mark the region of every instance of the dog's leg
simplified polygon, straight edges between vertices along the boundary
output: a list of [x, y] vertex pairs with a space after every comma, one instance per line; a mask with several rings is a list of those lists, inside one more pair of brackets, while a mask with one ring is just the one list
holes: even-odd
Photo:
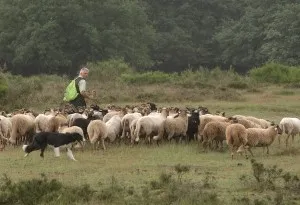
[[54, 149], [55, 157], [59, 157], [60, 155], [60, 151], [59, 147], [54, 147]]
[[75, 161], [77, 161], [74, 157], [72, 152], [70, 148], [67, 148], [67, 156], [71, 159]]
[[41, 147], [41, 151], [40, 155], [43, 159], [44, 157], [44, 152], [47, 146], [48, 145], [42, 145]]

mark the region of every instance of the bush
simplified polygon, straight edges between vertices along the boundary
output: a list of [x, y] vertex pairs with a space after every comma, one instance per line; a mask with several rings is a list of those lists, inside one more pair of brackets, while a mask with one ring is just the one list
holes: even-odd
[[5, 174], [1, 182], [0, 189], [0, 204], [11, 204], [9, 205], [18, 204], [30, 205], [35, 204], [74, 204], [74, 202], [78, 202], [89, 201], [94, 191], [87, 185], [83, 185], [79, 187], [69, 187], [63, 186], [63, 184], [55, 179], [49, 180], [47, 178], [43, 173], [40, 179], [36, 179], [28, 180], [17, 182], [12, 182]]
[[8, 86], [7, 81], [5, 77], [5, 74], [4, 76], [1, 72], [0, 75], [0, 98], [2, 98], [6, 96], [8, 91]]
[[90, 69], [90, 73], [89, 78], [91, 80], [95, 80], [101, 82], [106, 82], [113, 81], [120, 77], [122, 74], [126, 73], [130, 73], [134, 72], [134, 69], [129, 66], [123, 59], [111, 59], [111, 60], [94, 63], [89, 63], [87, 67]]
[[149, 71], [151, 72], [139, 73], [135, 73], [127, 74], [129, 73], [123, 74], [121, 76], [121, 80], [127, 83], [134, 84], [144, 85], [147, 84], [158, 84], [171, 82], [176, 80], [177, 78], [177, 73], [170, 74], [159, 71]]
[[300, 68], [296, 67], [288, 66], [272, 62], [266, 64], [261, 67], [252, 69], [249, 72], [251, 78], [259, 82], [276, 83], [274, 84], [285, 83], [296, 83], [300, 81]]

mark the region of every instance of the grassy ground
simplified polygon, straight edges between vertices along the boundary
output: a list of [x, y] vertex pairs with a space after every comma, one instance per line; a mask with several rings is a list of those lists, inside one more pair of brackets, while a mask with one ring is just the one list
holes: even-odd
[[[214, 188], [209, 191], [216, 192], [219, 200], [225, 204], [254, 204], [254, 200], [266, 200], [266, 198], [274, 198], [277, 192], [271, 191], [257, 191], [254, 179], [250, 161], [240, 155], [232, 161], [225, 145], [224, 151], [210, 151], [206, 154], [197, 143], [183, 144], [170, 143], [159, 146], [154, 145], [150, 146], [141, 144], [133, 147], [126, 145], [109, 145], [107, 151], [100, 150], [94, 151], [87, 149], [82, 152], [78, 150], [74, 154], [78, 162], [69, 161], [64, 151], [60, 158], [55, 159], [53, 151], [49, 149], [45, 154], [45, 158], [41, 159], [37, 151], [24, 158], [24, 154], [20, 147], [18, 148], [9, 147], [4, 151], [0, 153], [1, 168], [0, 175], [6, 174], [14, 181], [37, 178], [42, 172], [50, 179], [55, 178], [67, 185], [78, 186], [87, 183], [94, 189], [98, 190], [102, 187], [110, 184], [113, 178], [125, 187], [130, 187], [139, 192], [152, 181], [158, 179], [161, 173], [172, 173], [175, 179], [178, 175], [173, 167], [179, 164], [189, 166], [190, 170], [183, 175], [183, 181], [196, 183], [200, 183], [208, 177], [213, 175], [213, 180]], [[298, 103], [300, 99], [299, 90], [294, 89], [292, 95], [283, 88], [277, 87], [269, 87], [266, 92], [256, 93], [243, 93], [244, 100], [240, 102], [217, 101], [212, 99], [199, 102], [159, 103], [159, 106], [171, 105], [176, 106], [206, 106], [213, 112], [217, 110], [225, 111], [226, 115], [243, 114], [256, 116], [271, 120], [278, 123], [282, 117], [291, 116], [297, 117], [300, 111], [300, 107]], [[292, 174], [300, 175], [300, 165], [296, 162], [300, 161], [300, 141], [297, 135], [295, 142], [287, 149], [283, 144], [279, 146], [277, 139], [270, 148], [270, 155], [263, 154], [262, 148], [253, 149], [256, 160], [267, 166], [275, 165]], [[245, 184], [239, 179], [243, 175], [249, 176], [250, 181]], [[288, 203], [300, 204], [297, 200], [292, 198]], [[89, 204], [98, 204], [95, 200]], [[274, 204], [275, 202], [270, 199], [270, 204]]]

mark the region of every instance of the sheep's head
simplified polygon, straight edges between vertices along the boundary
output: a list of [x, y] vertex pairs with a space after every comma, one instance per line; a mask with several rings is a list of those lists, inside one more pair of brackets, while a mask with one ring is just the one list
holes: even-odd
[[277, 133], [281, 135], [283, 132], [279, 125], [275, 125], [275, 131], [277, 131]]
[[229, 116], [231, 117], [227, 117], [226, 121], [230, 123], [238, 123], [238, 119], [235, 117]]

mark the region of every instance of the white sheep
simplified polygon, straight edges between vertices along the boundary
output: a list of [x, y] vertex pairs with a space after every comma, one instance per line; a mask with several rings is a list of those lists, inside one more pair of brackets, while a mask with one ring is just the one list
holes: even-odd
[[[253, 154], [251, 150], [251, 147], [266, 147], [267, 149], [267, 154], [269, 154], [269, 149], [268, 147], [272, 144], [275, 139], [277, 135], [281, 133], [281, 130], [277, 124], [276, 126], [272, 126], [266, 129], [260, 128], [249, 128], [246, 130], [247, 134], [247, 142], [245, 147], [251, 154], [253, 157]], [[240, 148], [239, 148], [238, 152], [245, 151], [243, 150], [244, 148], [242, 147]]]
[[158, 134], [158, 132], [159, 128], [168, 115], [168, 110], [165, 108], [163, 108], [161, 112], [162, 113], [152, 114], [147, 115], [149, 116], [144, 116], [138, 119], [136, 124], [136, 128], [134, 134], [131, 139], [132, 144], [134, 141], [138, 142], [140, 137], [143, 136], [145, 136], [148, 141], [151, 142], [151, 137]]
[[110, 142], [113, 142], [119, 135], [120, 137], [121, 129], [121, 117], [119, 115], [115, 115], [111, 118], [105, 123], [107, 127], [108, 133], [107, 138], [111, 139], [110, 140]]
[[[287, 134], [286, 143], [286, 148], [288, 145], [288, 141], [290, 136], [292, 136], [292, 141], [294, 141], [294, 136], [300, 133], [300, 120], [298, 118], [294, 118], [286, 117], [287, 118], [282, 118], [282, 119], [279, 124], [279, 128], [283, 131], [281, 132]], [[278, 139], [279, 145], [280, 143], [280, 136]]]
[[121, 139], [122, 139], [127, 136], [131, 138], [130, 127], [131, 122], [136, 119], [138, 119], [142, 117], [141, 113], [128, 113], [125, 115], [124, 116], [121, 121], [122, 128], [122, 132]]
[[95, 144], [96, 142], [101, 141], [102, 143], [103, 149], [106, 150], [105, 144], [104, 142], [108, 135], [108, 130], [106, 124], [101, 120], [94, 120], [90, 122], [87, 128], [87, 131], [91, 144]]
[[[253, 127], [262, 128], [267, 128], [271, 126], [271, 122], [267, 121], [268, 120], [258, 118], [251, 116], [235, 115], [231, 117], [233, 117], [239, 119], [241, 119], [253, 122], [254, 124], [255, 122], [255, 126], [251, 126], [247, 128]], [[258, 124], [259, 126], [259, 127], [257, 126]], [[241, 124], [243, 124], [242, 122]]]
[[18, 140], [19, 141], [23, 139], [22, 138], [26, 141], [31, 141], [34, 133], [34, 117], [30, 115], [24, 114], [17, 114], [11, 117], [12, 127], [12, 134], [9, 140], [12, 144], [16, 144]]
[[161, 125], [158, 132], [158, 135], [153, 137], [153, 140], [161, 140], [166, 133], [168, 140], [170, 140], [175, 136], [185, 137], [183, 138], [186, 139], [187, 137], [186, 133], [187, 131], [188, 125], [188, 121], [187, 110], [185, 109], [181, 109], [179, 112], [179, 113], [178, 117], [174, 118], [174, 117], [167, 118]]
[[126, 109], [122, 109], [119, 111], [114, 111], [108, 112], [105, 116], [104, 114], [103, 121], [104, 122], [106, 122], [115, 115], [117, 115], [121, 116], [121, 119], [126, 113], [127, 115], [127, 111]]
[[[226, 141], [230, 149], [231, 153], [231, 157], [233, 160], [234, 151], [237, 150], [244, 150], [247, 143], [247, 133], [246, 129], [243, 125], [236, 123], [237, 124], [232, 124], [227, 126], [226, 131]], [[248, 158], [246, 151], [244, 151], [245, 153], [246, 158]], [[242, 149], [243, 147], [244, 149]]]
[[10, 119], [10, 118], [5, 117], [0, 115], [0, 140], [2, 145], [1, 150], [3, 150], [4, 149], [6, 144], [12, 133], [12, 123]]
[[51, 114], [47, 115], [43, 114], [39, 114], [35, 119], [34, 121], [35, 125], [35, 129], [37, 133], [42, 132], [57, 132], [59, 127], [62, 125], [68, 124], [67, 123], [67, 118], [60, 114], [58, 116], [57, 114], [55, 115]]

